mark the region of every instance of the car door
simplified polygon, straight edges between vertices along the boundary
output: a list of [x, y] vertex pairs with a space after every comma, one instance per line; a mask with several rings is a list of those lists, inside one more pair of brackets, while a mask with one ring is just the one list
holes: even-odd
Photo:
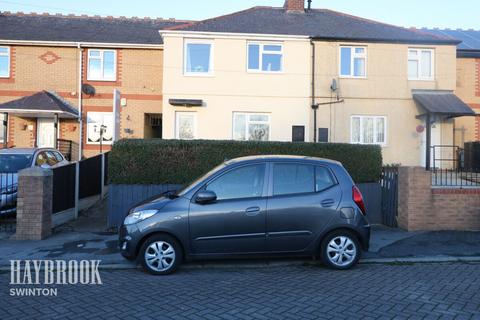
[[266, 163], [256, 163], [233, 168], [222, 173], [200, 189], [216, 192], [217, 198], [215, 202], [207, 204], [199, 204], [195, 202], [195, 195], [192, 199], [189, 212], [190, 241], [195, 254], [230, 254], [263, 252], [265, 248], [265, 235], [267, 176]]
[[267, 206], [267, 252], [289, 252], [305, 250], [316, 238], [336, 212], [341, 199], [341, 189], [329, 168], [312, 164], [298, 163], [272, 163], [270, 173], [271, 184]]

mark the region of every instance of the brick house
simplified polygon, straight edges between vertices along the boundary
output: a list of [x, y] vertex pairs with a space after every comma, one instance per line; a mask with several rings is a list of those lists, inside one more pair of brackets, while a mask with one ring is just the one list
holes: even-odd
[[447, 29], [443, 30], [439, 29], [424, 30], [434, 34], [451, 37], [462, 41], [457, 47], [457, 83], [456, 94], [470, 106], [479, 115], [475, 117], [462, 117], [455, 120], [455, 145], [462, 147], [465, 142], [474, 141], [480, 141], [480, 31], [476, 30], [463, 30], [459, 29], [455, 30]]
[[[81, 154], [87, 157], [100, 152], [100, 137], [103, 150], [109, 150], [114, 135], [124, 138], [140, 138], [161, 137], [161, 125], [163, 66], [163, 45], [158, 30], [185, 22], [173, 20], [75, 16], [26, 14], [3, 12], [0, 16], [0, 117], [7, 118], [0, 122], [0, 146], [19, 147], [47, 146], [53, 147], [63, 140], [81, 145]], [[49, 103], [41, 104], [37, 98], [40, 94], [47, 101], [46, 94], [61, 99], [61, 104], [81, 112], [81, 117], [48, 110]], [[114, 102], [118, 111], [118, 119], [114, 119]]]

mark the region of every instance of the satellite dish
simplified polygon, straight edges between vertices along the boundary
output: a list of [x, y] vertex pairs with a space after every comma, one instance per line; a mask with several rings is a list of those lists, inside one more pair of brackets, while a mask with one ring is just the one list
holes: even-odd
[[336, 79], [333, 79], [331, 85], [330, 89], [334, 92], [338, 90], [338, 87]]
[[82, 87], [82, 92], [87, 95], [95, 95], [96, 91], [94, 87], [91, 85], [87, 84], [83, 84]]

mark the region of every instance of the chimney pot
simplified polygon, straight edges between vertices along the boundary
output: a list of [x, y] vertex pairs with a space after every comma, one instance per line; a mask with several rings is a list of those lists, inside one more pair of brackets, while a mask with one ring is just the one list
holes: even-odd
[[291, 11], [304, 12], [305, 10], [305, 0], [285, 0], [285, 2], [284, 7], [286, 11]]

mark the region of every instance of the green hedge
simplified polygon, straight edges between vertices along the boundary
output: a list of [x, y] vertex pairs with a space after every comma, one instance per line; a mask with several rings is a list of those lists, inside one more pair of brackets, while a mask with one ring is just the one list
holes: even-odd
[[341, 161], [357, 183], [378, 181], [381, 173], [382, 161], [381, 148], [377, 146], [354, 145], [348, 144], [329, 144], [274, 142], [250, 142], [228, 141], [199, 140], [189, 141], [151, 139], [153, 140], [143, 140], [127, 139], [115, 143], [109, 156], [109, 182], [115, 184], [183, 184], [188, 183], [227, 159], [250, 155], [271, 154], [316, 156]]

